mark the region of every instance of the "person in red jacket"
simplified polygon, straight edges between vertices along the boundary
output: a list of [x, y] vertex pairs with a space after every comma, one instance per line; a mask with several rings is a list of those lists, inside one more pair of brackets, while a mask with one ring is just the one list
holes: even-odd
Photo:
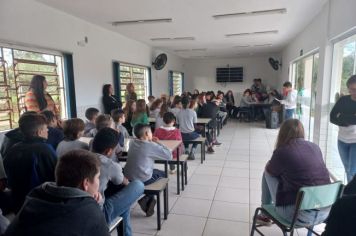
[[[158, 127], [155, 130], [153, 136], [154, 136], [161, 140], [182, 140], [182, 138], [180, 130], [175, 127], [176, 118], [172, 112], [166, 112], [163, 116], [164, 126]], [[179, 155], [181, 155], [184, 151], [184, 146], [182, 142], [179, 148]], [[171, 163], [170, 168], [170, 172], [172, 175], [175, 171], [175, 165]], [[177, 155], [177, 150], [174, 150], [172, 154], [173, 154], [173, 158], [176, 159]]]

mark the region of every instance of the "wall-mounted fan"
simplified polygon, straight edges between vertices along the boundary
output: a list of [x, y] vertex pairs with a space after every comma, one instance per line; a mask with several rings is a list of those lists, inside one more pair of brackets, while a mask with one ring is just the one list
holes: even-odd
[[159, 54], [156, 58], [152, 64], [156, 70], [159, 70], [163, 69], [167, 62], [167, 55], [163, 53], [161, 54]]
[[278, 70], [281, 65], [282, 67], [282, 64], [277, 60], [271, 57], [269, 58], [269, 62], [271, 66], [274, 70]]

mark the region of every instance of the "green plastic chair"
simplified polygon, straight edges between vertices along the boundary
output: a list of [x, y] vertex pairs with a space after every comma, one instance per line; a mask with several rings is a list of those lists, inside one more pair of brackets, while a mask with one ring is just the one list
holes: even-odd
[[296, 222], [300, 211], [307, 210], [316, 210], [332, 206], [335, 202], [342, 194], [342, 183], [338, 181], [330, 184], [317, 186], [302, 187], [298, 192], [296, 200], [296, 207], [294, 215], [292, 222], [288, 221], [277, 214], [275, 206], [272, 204], [267, 205], [263, 205], [255, 210], [251, 232], [250, 236], [253, 236], [255, 231], [259, 233], [259, 235], [264, 235], [258, 228], [265, 225], [256, 225], [256, 217], [261, 213], [271, 219], [273, 223], [277, 225], [282, 231], [284, 236], [289, 232], [291, 236], [294, 234], [294, 229], [301, 228], [307, 228], [309, 231], [308, 235], [312, 235], [310, 234], [320, 235], [313, 230], [313, 225], [303, 226], [299, 226]]

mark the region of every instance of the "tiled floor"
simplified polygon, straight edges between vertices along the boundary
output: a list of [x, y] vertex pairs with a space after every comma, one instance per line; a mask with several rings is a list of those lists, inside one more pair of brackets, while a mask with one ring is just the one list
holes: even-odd
[[[200, 164], [200, 154], [196, 154], [197, 160], [188, 162], [188, 184], [183, 192], [178, 196], [176, 192], [176, 175], [170, 175], [169, 205], [170, 209], [168, 220], [164, 221], [160, 231], [156, 231], [156, 215], [146, 218], [138, 205], [133, 206], [132, 215], [132, 227], [135, 236], [151, 235], [176, 236], [245, 236], [249, 235], [250, 227], [255, 209], [260, 202], [261, 189], [260, 191], [261, 178], [265, 164], [271, 156], [278, 130], [266, 129], [263, 123], [242, 123], [235, 121], [230, 121], [223, 129], [218, 139], [223, 145], [215, 148], [216, 154], [207, 154], [205, 164]], [[275, 227], [265, 227], [264, 232], [268, 235], [282, 235], [280, 230]], [[297, 235], [306, 235], [305, 231], [299, 230]]]

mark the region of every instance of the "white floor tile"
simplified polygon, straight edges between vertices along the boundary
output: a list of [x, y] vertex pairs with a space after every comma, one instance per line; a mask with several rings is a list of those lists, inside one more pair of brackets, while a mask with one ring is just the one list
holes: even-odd
[[208, 218], [212, 218], [226, 220], [230, 220], [244, 222], [248, 223], [249, 221], [249, 204], [232, 203], [226, 202], [214, 201], [212, 205], [211, 210]]
[[221, 175], [224, 176], [234, 177], [241, 178], [249, 178], [249, 172], [250, 172], [248, 168], [246, 169], [229, 168], [224, 168], [222, 171]]
[[188, 215], [193, 216], [208, 217], [208, 216], [212, 202], [211, 200], [207, 200], [192, 198], [181, 197], [176, 203], [173, 208], [171, 212], [175, 214]]
[[244, 188], [248, 189], [249, 187], [249, 179], [247, 178], [237, 178], [225, 176], [222, 176], [220, 180], [219, 185], [220, 187], [235, 188]]
[[218, 201], [222, 201], [231, 202], [248, 204], [249, 202], [249, 190], [247, 189], [234, 189], [230, 188], [218, 187], [216, 192], [214, 200]]
[[215, 175], [220, 176], [222, 169], [222, 167], [209, 166], [203, 165], [201, 166], [200, 166], [196, 169], [195, 174], [211, 175]]
[[189, 181], [190, 184], [197, 185], [215, 186], [217, 186], [217, 185], [219, 181], [220, 176], [210, 175], [206, 175], [194, 174]]
[[168, 217], [167, 221], [163, 224], [162, 228], [157, 234], [157, 236], [195, 236], [202, 235], [207, 218], [188, 216], [182, 215], [170, 214]]
[[249, 228], [250, 228], [248, 223], [230, 221], [213, 219], [208, 219], [204, 232], [203, 236], [219, 236], [217, 235], [226, 236], [247, 236], [249, 233]]

